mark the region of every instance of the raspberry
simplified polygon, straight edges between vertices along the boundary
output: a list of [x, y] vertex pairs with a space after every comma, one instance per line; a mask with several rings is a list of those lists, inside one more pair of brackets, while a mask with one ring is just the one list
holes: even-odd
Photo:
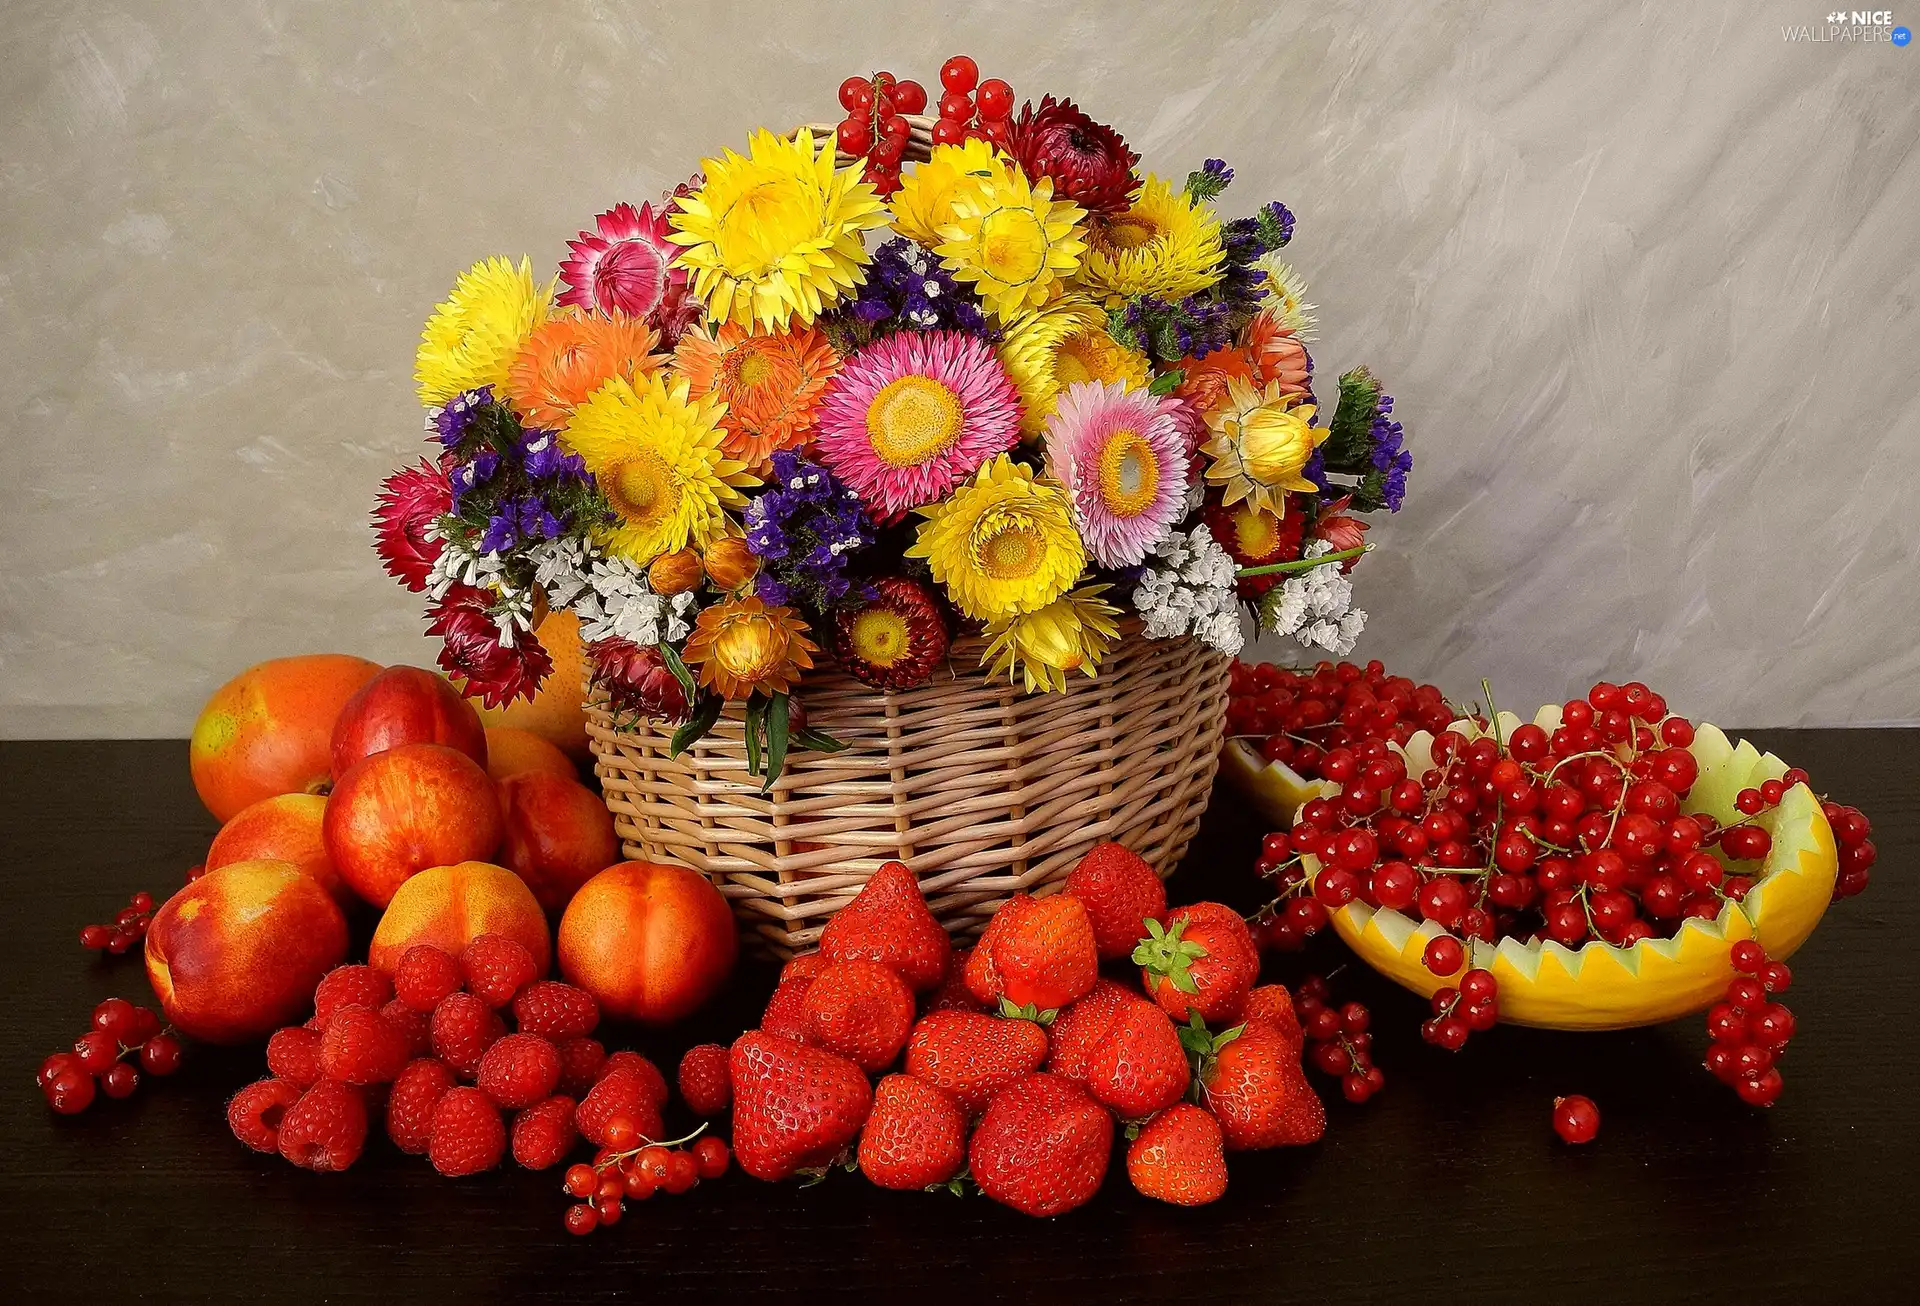
[[562, 1068], [559, 1054], [550, 1042], [535, 1034], [517, 1033], [504, 1036], [487, 1049], [479, 1065], [476, 1078], [477, 1086], [502, 1108], [515, 1109], [528, 1107], [550, 1095], [557, 1085]]
[[643, 1139], [658, 1139], [661, 1135], [661, 1118], [653, 1099], [651, 1087], [640, 1072], [630, 1069], [616, 1069], [602, 1077], [580, 1103], [575, 1114], [575, 1123], [581, 1135], [597, 1146], [607, 1146], [606, 1125], [616, 1116], [623, 1115], [630, 1119]]
[[460, 959], [467, 981], [468, 991], [494, 1009], [505, 1007], [522, 987], [540, 976], [540, 968], [527, 948], [515, 940], [499, 934], [481, 934], [466, 945]]
[[304, 1089], [321, 1079], [320, 1049], [322, 1038], [318, 1031], [299, 1026], [278, 1029], [269, 1039], [266, 1048], [267, 1067], [271, 1075], [295, 1084]]
[[315, 1017], [323, 1027], [340, 1008], [351, 1005], [365, 1007], [376, 1011], [394, 996], [391, 983], [385, 974], [371, 966], [362, 964], [338, 966], [322, 978], [314, 993]]
[[554, 1094], [520, 1112], [514, 1119], [511, 1132], [511, 1150], [515, 1161], [523, 1167], [532, 1170], [546, 1169], [558, 1163], [571, 1151], [578, 1137], [574, 1121], [576, 1104], [573, 1098]]
[[235, 1136], [248, 1147], [258, 1152], [273, 1153], [279, 1151], [280, 1131], [285, 1113], [301, 1097], [302, 1087], [283, 1079], [267, 1078], [248, 1085], [235, 1094], [228, 1104], [227, 1120]]
[[320, 1044], [320, 1066], [327, 1077], [355, 1086], [390, 1082], [408, 1060], [407, 1036], [381, 1018], [377, 1011], [362, 1006], [345, 1006], [336, 1010], [328, 1023]]
[[669, 1097], [669, 1090], [663, 1074], [649, 1059], [634, 1051], [624, 1050], [609, 1054], [595, 1082], [617, 1071], [632, 1072], [640, 1077], [646, 1102], [657, 1111], [663, 1109]]
[[434, 1054], [463, 1077], [470, 1077], [475, 1073], [486, 1049], [506, 1033], [504, 1021], [478, 997], [464, 993], [455, 993], [446, 998], [435, 1010], [431, 1019], [431, 1041]]
[[433, 1113], [441, 1097], [457, 1084], [454, 1073], [443, 1063], [430, 1057], [410, 1061], [393, 1082], [386, 1109], [387, 1132], [390, 1138], [401, 1151], [415, 1156], [428, 1151]]
[[307, 1090], [286, 1112], [279, 1131], [279, 1149], [282, 1156], [294, 1165], [316, 1171], [341, 1171], [351, 1166], [361, 1153], [369, 1126], [365, 1102], [354, 1088], [334, 1080], [323, 1079]]
[[539, 981], [529, 985], [514, 999], [513, 1010], [521, 1032], [541, 1035], [555, 1041], [589, 1035], [598, 1024], [599, 1012], [595, 999], [584, 990], [559, 981]]
[[702, 1117], [718, 1116], [727, 1110], [731, 1102], [732, 1090], [729, 1066], [729, 1049], [718, 1044], [702, 1044], [689, 1049], [679, 1064], [677, 1078], [680, 1093], [690, 1109]]
[[598, 1078], [606, 1060], [606, 1051], [599, 1041], [584, 1036], [559, 1040], [555, 1045], [561, 1059], [562, 1070], [558, 1087], [560, 1092], [576, 1097], [584, 1095]]
[[393, 987], [396, 997], [415, 1010], [429, 1015], [444, 997], [463, 988], [464, 976], [457, 958], [430, 944], [418, 944], [407, 949], [396, 966], [393, 977]]
[[505, 1151], [506, 1130], [498, 1109], [484, 1093], [473, 1087], [453, 1087], [442, 1096], [433, 1113], [428, 1154], [433, 1167], [444, 1176], [457, 1177], [486, 1171], [497, 1165]]
[[429, 1012], [418, 1011], [396, 998], [380, 1009], [380, 1017], [404, 1037], [409, 1058], [422, 1057], [431, 1054], [431, 1017]]

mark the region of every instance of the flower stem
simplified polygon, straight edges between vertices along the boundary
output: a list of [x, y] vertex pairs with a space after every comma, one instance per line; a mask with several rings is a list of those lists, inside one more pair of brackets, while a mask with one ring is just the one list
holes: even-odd
[[1292, 561], [1241, 568], [1236, 571], [1236, 578], [1247, 578], [1307, 571], [1325, 564], [1336, 563], [1357, 557], [1370, 550], [1372, 546], [1366, 545], [1350, 549]]

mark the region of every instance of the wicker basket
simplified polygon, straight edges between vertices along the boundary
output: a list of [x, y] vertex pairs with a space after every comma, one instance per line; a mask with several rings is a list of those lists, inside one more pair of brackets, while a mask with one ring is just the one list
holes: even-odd
[[1191, 639], [1147, 640], [1133, 620], [1094, 681], [1077, 677], [1066, 694], [1028, 694], [980, 669], [978, 639], [956, 640], [948, 667], [929, 685], [902, 693], [876, 692], [828, 665], [805, 679], [800, 691], [810, 722], [847, 745], [839, 754], [795, 750], [769, 795], [747, 773], [743, 722], [736, 705], [707, 736], [677, 758], [668, 756], [670, 733], [647, 724], [617, 730], [601, 696], [587, 704], [589, 734], [606, 800], [628, 858], [682, 863], [706, 874], [732, 902], [753, 951], [783, 960], [815, 946], [822, 926], [885, 860], [901, 859], [916, 871], [933, 911], [954, 934], [973, 935], [997, 906], [1016, 891], [1040, 892], [1062, 880], [1091, 845], [1113, 838], [1138, 852], [1164, 876], [1179, 863], [1208, 802], [1224, 726], [1229, 659]]

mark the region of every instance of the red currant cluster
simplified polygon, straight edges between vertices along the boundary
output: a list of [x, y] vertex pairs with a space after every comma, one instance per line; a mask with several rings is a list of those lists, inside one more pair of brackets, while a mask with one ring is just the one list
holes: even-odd
[[1834, 900], [1857, 895], [1865, 889], [1869, 881], [1869, 871], [1877, 859], [1877, 850], [1870, 837], [1872, 830], [1869, 820], [1858, 808], [1828, 800], [1823, 803], [1823, 810], [1834, 833], [1839, 851], [1839, 873], [1834, 892]]
[[82, 947], [92, 951], [103, 951], [116, 956], [124, 954], [144, 940], [156, 907], [150, 892], [140, 891], [133, 894], [126, 905], [116, 915], [112, 924], [88, 924], [81, 929], [79, 939]]
[[939, 115], [931, 135], [935, 144], [954, 144], [969, 138], [984, 139], [1003, 149], [1010, 143], [1010, 122], [1013, 111], [1013, 91], [1009, 83], [996, 77], [979, 82], [977, 64], [972, 57], [957, 54], [942, 65], [940, 76], [944, 93], [938, 105]]
[[1736, 974], [1727, 987], [1725, 1000], [1708, 1009], [1706, 1020], [1711, 1043], [1704, 1064], [1716, 1077], [1733, 1087], [1742, 1100], [1753, 1106], [1770, 1107], [1782, 1092], [1783, 1080], [1776, 1063], [1783, 1054], [1796, 1026], [1791, 1010], [1770, 998], [1789, 989], [1792, 973], [1784, 963], [1770, 959], [1760, 942], [1749, 938], [1734, 944], [1729, 955]]
[[[732, 1158], [726, 1143], [715, 1137], [698, 1137], [700, 1130], [682, 1139], [664, 1143], [645, 1142], [632, 1118], [616, 1114], [604, 1129], [608, 1145], [598, 1152], [592, 1164], [578, 1163], [567, 1168], [563, 1183], [564, 1192], [579, 1200], [565, 1211], [564, 1222], [568, 1231], [579, 1236], [620, 1220], [626, 1199], [644, 1201], [660, 1191], [676, 1195], [687, 1192], [702, 1179], [714, 1180], [725, 1174]], [[679, 1146], [697, 1138], [689, 1148]]]
[[899, 187], [899, 167], [912, 129], [906, 115], [919, 114], [927, 105], [926, 89], [913, 80], [897, 81], [892, 73], [883, 71], [866, 78], [850, 77], [840, 85], [838, 99], [847, 115], [836, 129], [836, 146], [841, 153], [867, 159], [865, 177], [883, 197], [892, 195]]
[[[1471, 1033], [1489, 1031], [1498, 1021], [1498, 982], [1491, 972], [1482, 968], [1473, 968], [1461, 974], [1457, 985], [1447, 985], [1436, 990], [1431, 999], [1432, 1016], [1422, 1024], [1420, 1034], [1424, 1041], [1449, 1051], [1457, 1051], [1465, 1045]], [[1432, 938], [1423, 954], [1423, 962], [1430, 971], [1443, 977], [1458, 974], [1466, 959], [1464, 946], [1449, 934]]]
[[1438, 734], [1457, 716], [1438, 687], [1387, 674], [1381, 661], [1371, 661], [1363, 668], [1350, 663], [1321, 662], [1309, 674], [1264, 663], [1251, 666], [1235, 661], [1229, 676], [1228, 734], [1259, 739], [1259, 750], [1268, 761], [1280, 761], [1308, 780], [1322, 777], [1321, 763], [1328, 750], [1380, 739], [1403, 743], [1419, 728]]
[[139, 1087], [141, 1070], [156, 1076], [168, 1076], [179, 1068], [184, 1053], [178, 1038], [164, 1031], [157, 1013], [119, 997], [107, 998], [95, 1008], [90, 1029], [76, 1040], [71, 1051], [53, 1053], [41, 1064], [36, 1081], [54, 1112], [72, 1115], [85, 1110], [95, 1099], [96, 1089], [114, 1100], [128, 1097]]
[[1307, 1061], [1319, 1070], [1340, 1080], [1342, 1094], [1348, 1102], [1363, 1103], [1384, 1087], [1386, 1078], [1371, 1059], [1370, 1011], [1365, 1005], [1352, 1000], [1336, 1008], [1330, 1004], [1329, 986], [1321, 976], [1309, 976], [1294, 992], [1294, 1008], [1307, 1044]]

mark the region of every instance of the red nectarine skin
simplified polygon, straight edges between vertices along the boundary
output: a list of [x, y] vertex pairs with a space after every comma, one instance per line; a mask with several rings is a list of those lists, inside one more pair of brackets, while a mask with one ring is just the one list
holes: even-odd
[[345, 654], [317, 654], [270, 660], [246, 670], [214, 692], [197, 719], [190, 742], [190, 770], [197, 793], [210, 812], [224, 823], [258, 800], [284, 793], [319, 792], [330, 776], [330, 749], [334, 722], [345, 703], [382, 669], [375, 663]]
[[593, 994], [605, 1014], [652, 1024], [667, 1024], [690, 1014], [712, 996], [729, 974], [738, 952], [737, 928], [724, 898], [704, 877], [684, 867], [637, 861], [621, 863], [601, 871], [579, 889], [567, 909], [558, 932], [558, 961], [563, 977]]
[[246, 808], [225, 824], [215, 837], [204, 861], [207, 871], [237, 862], [253, 860], [280, 860], [289, 862], [321, 884], [336, 900], [348, 905], [356, 899], [339, 875], [324, 845], [323, 822], [327, 799], [319, 795], [287, 794], [264, 799]]
[[502, 818], [494, 784], [475, 761], [462, 752], [437, 744], [409, 744], [369, 756], [342, 775], [328, 801], [323, 827], [326, 848], [342, 878], [363, 899], [383, 909], [403, 882], [424, 868], [491, 859], [501, 840]]
[[374, 676], [342, 707], [332, 731], [331, 754], [333, 774], [338, 778], [363, 758], [407, 744], [432, 743], [456, 748], [484, 768], [488, 757], [485, 730], [473, 705], [442, 676], [418, 667], [394, 665]]
[[302, 1020], [310, 1012], [314, 989], [326, 972], [345, 958], [348, 931], [342, 910], [317, 882], [285, 861], [257, 860], [233, 863], [207, 873], [183, 887], [154, 914], [144, 946], [147, 974], [169, 1020], [190, 1037], [216, 1043], [240, 1043], [264, 1038], [276, 1028]]
[[611, 814], [597, 795], [576, 781], [540, 773], [526, 773], [509, 778], [499, 784], [505, 828], [500, 861], [528, 883], [543, 908], [556, 914], [563, 911], [580, 886], [621, 857]]
[[377, 925], [369, 951], [369, 963], [391, 974], [408, 948], [424, 942], [456, 956], [473, 938], [486, 933], [502, 934], [519, 942], [531, 952], [543, 975], [548, 972], [552, 950], [547, 920], [528, 886], [510, 870], [486, 862], [470, 861], [424, 870], [401, 885]]

